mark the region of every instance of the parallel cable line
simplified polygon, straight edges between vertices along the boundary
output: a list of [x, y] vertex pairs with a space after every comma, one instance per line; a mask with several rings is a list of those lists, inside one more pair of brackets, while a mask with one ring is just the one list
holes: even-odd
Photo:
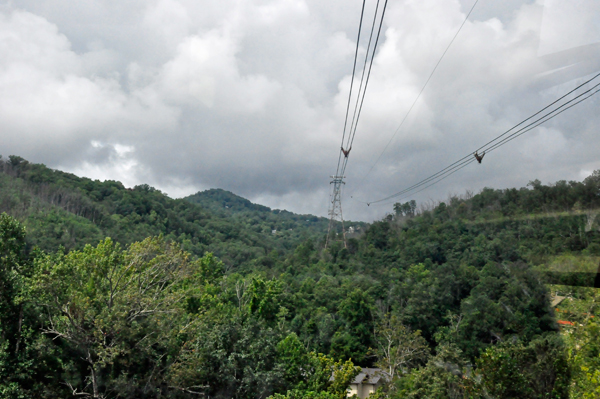
[[388, 204], [402, 200], [408, 198], [413, 195], [423, 191], [432, 186], [443, 180], [462, 169], [472, 163], [476, 161], [475, 159], [468, 159], [451, 172], [441, 176], [439, 176], [439, 179], [424, 187], [417, 191], [413, 192], [408, 195], [404, 195], [399, 198], [394, 197], [381, 200], [381, 201], [385, 201], [394, 198], [394, 201], [379, 203], [381, 202], [376, 202], [364, 203], [369, 205], [376, 203], [382, 205]]
[[[437, 182], [443, 180], [444, 176], [453, 174], [458, 170], [476, 160], [472, 158], [472, 154], [470, 154], [467, 156], [447, 167], [444, 170], [437, 173], [417, 183], [412, 186], [391, 195], [387, 197], [377, 200], [367, 202], [358, 200], [357, 201], [368, 205], [375, 204], [395, 198], [404, 194], [410, 193], [422, 186], [433, 181]], [[440, 178], [442, 179], [435, 181]], [[420, 190], [416, 192], [420, 192]], [[429, 187], [430, 185], [426, 186]]]
[[[370, 52], [374, 32], [377, 21], [379, 6], [379, 0], [377, 0], [368, 44], [365, 56], [365, 60], [362, 73], [351, 125], [346, 145], [347, 150], [351, 149], [353, 144], [354, 138], [356, 134], [357, 126], [360, 116], [373, 64], [380, 35], [387, 6], [388, 0], [385, 0], [384, 6], [383, 6], [376, 37], [373, 46], [373, 50]], [[343, 157], [341, 170], [338, 167], [338, 173], [341, 177], [344, 175], [348, 161], [348, 157]], [[366, 68], [370, 58], [369, 68]], [[367, 72], [366, 79], [365, 78], [365, 72]]]
[[[591, 78], [575, 87], [575, 88], [566, 93], [534, 114], [529, 117], [497, 137], [481, 146], [476, 151], [482, 150], [483, 148], [496, 141], [500, 138], [509, 133], [510, 131], [536, 116], [557, 103], [580, 88], [596, 79], [600, 76], [600, 72]], [[597, 87], [599, 85], [597, 85], [591, 88]]]
[[[600, 74], [595, 75], [595, 76], [579, 85], [575, 88], [560, 97], [537, 112], [506, 131], [500, 135], [484, 144], [483, 146], [479, 147], [476, 151], [483, 149], [490, 144], [495, 142], [500, 138], [504, 136], [550, 107], [555, 104], [586, 84], [594, 80], [600, 76]], [[425, 179], [405, 189], [397, 194], [407, 192], [424, 184], [442, 174], [448, 170], [453, 170], [455, 165], [466, 159], [471, 157], [473, 153], [469, 153], [462, 158], [456, 161], [445, 168]], [[581, 96], [580, 95], [551, 112], [554, 112]], [[518, 133], [523, 129], [528, 127], [545, 117], [542, 117], [531, 124], [514, 133]], [[588, 92], [598, 86], [597, 84], [583, 94]]]
[[[363, 19], [365, 7], [366, 0], [363, 0], [360, 19], [357, 39], [355, 51], [350, 89], [348, 99], [342, 138], [341, 145], [343, 148], [345, 137], [350, 106], [352, 94], [353, 85], [358, 53]], [[340, 149], [337, 168], [336, 172], [336, 176], [339, 171], [340, 164], [342, 153]]]
[[[358, 113], [356, 114], [356, 118], [351, 126], [351, 132], [350, 130], [351, 140], [349, 136], [349, 142], [347, 146], [351, 147], [353, 143], [357, 128], [358, 123], [364, 102], [364, 100], [371, 73], [372, 67], [376, 52], [377, 47], [379, 40], [385, 14], [387, 6], [388, 0], [386, 0], [383, 7], [382, 14], [380, 20], [377, 34], [374, 45], [368, 70], [367, 76], [362, 94], [362, 98], [360, 100], [360, 105], [358, 108]], [[377, 8], [376, 8], [371, 34], [372, 35], [375, 25], [377, 13]], [[363, 73], [362, 75], [364, 78], [365, 69], [363, 66]], [[365, 68], [367, 62], [368, 58], [365, 58]], [[379, 6], [379, 0], [378, 0], [377, 7]], [[357, 107], [359, 98], [357, 98]], [[362, 85], [362, 77], [361, 78], [361, 87]], [[355, 114], [357, 110], [355, 107]], [[359, 95], [360, 97], [360, 90]]]
[[[374, 58], [379, 40], [387, 6], [388, 0], [386, 0], [383, 6], [376, 37], [371, 52], [371, 46], [375, 29], [377, 23], [380, 0], [377, 1], [367, 47], [364, 64], [358, 91], [351, 124], [346, 143], [346, 150], [351, 149], [356, 133], [358, 121], [359, 120], [367, 88], [371, 73]], [[338, 167], [336, 171], [336, 175], [343, 176], [345, 172], [348, 161], [347, 155], [342, 158], [342, 150], [341, 148], [338, 160]], [[344, 146], [345, 130], [342, 140], [342, 149]], [[354, 80], [354, 69], [352, 78]], [[362, 14], [361, 16], [361, 26], [362, 24]], [[369, 68], [366, 67], [369, 62]], [[349, 116], [347, 112], [346, 118]], [[366, 80], [365, 78], [366, 71]], [[340, 167], [341, 160], [341, 169]]]
[[[598, 93], [600, 89], [593, 91], [600, 83], [581, 93], [527, 125], [518, 130], [496, 143], [495, 142], [524, 123], [538, 115], [542, 112], [558, 102], [581, 87], [597, 78], [600, 74], [598, 74], [593, 77], [562, 96], [542, 109], [513, 127], [477, 149], [477, 151], [484, 149], [485, 152], [489, 153], [517, 137], [537, 127], [576, 105]], [[368, 204], [380, 203], [412, 191], [434, 180], [435, 182], [427, 186], [428, 187], [440, 181], [474, 161], [474, 159], [466, 160], [472, 156], [472, 152], [436, 173], [421, 181], [401, 191], [379, 200], [367, 202], [359, 201]], [[592, 91], [592, 93], [576, 102], [576, 100]], [[442, 179], [436, 180], [444, 175]]]
[[358, 92], [352, 118], [351, 124], [350, 126], [348, 140], [346, 144], [347, 149], [350, 141], [350, 137], [354, 128], [358, 107], [358, 106], [363, 88], [364, 79], [368, 61], [369, 61], [369, 56], [374, 33], [377, 20], [377, 16], [380, 2], [380, 0], [377, 0], [370, 33], [363, 66]]
[[466, 16], [464, 20], [434, 67], [432, 71], [415, 99], [399, 125], [386, 145], [383, 150], [378, 157], [365, 176], [360, 181], [357, 186], [361, 185], [377, 164], [397, 134], [400, 130], [414, 107], [434, 74], [443, 59], [465, 24], [473, 11], [479, 0], [476, 0]]
[[[582, 102], [588, 99], [598, 93], [600, 89], [597, 89], [590, 94], [586, 97], [570, 105], [564, 109], [533, 127], [516, 135], [512, 135], [508, 137], [486, 150], [488, 153], [493, 151], [505, 144], [511, 141], [532, 129], [551, 119], [565, 111]], [[596, 87], [600, 85], [599, 83]]]
[[[359, 201], [368, 204], [380, 203], [407, 193], [412, 192], [411, 195], [422, 191], [411, 192], [419, 187], [443, 176], [444, 177], [425, 187], [429, 187], [466, 166], [467, 165], [475, 161], [475, 159], [471, 158], [472, 154], [469, 154], [458, 161], [426, 179], [410, 187], [399, 192], [379, 200], [369, 202]], [[537, 127], [572, 107], [587, 99], [597, 93], [600, 89], [578, 101], [566, 108], [552, 115], [552, 114], [558, 110], [554, 110], [545, 115], [529, 125], [524, 127], [502, 141], [486, 149], [487, 153], [491, 152], [506, 143]], [[573, 98], [569, 103], [562, 105], [564, 106], [575, 100]]]

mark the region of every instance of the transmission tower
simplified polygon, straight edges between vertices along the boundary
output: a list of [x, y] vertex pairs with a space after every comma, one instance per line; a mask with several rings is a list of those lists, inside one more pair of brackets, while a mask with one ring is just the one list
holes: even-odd
[[[346, 241], [344, 225], [341, 202], [341, 193], [342, 185], [346, 183], [343, 180], [345, 176], [340, 176], [337, 175], [333, 176], [329, 176], [333, 179], [330, 184], [333, 184], [332, 192], [330, 197], [330, 201], [328, 215], [329, 213], [330, 219], [327, 237], [326, 241], [325, 250], [329, 244], [331, 231], [337, 221], [340, 221], [342, 225], [342, 240], [346, 249]], [[336, 236], [337, 238], [337, 231]]]

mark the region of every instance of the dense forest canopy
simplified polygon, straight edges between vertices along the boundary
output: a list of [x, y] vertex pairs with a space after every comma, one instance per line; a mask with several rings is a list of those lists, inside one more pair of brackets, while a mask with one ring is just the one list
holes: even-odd
[[60, 172], [12, 156], [0, 163], [0, 346], [0, 398], [54, 398], [74, 395], [98, 398], [342, 398], [359, 367], [381, 367], [391, 377], [375, 396], [394, 398], [591, 398], [600, 396], [599, 293], [594, 287], [548, 284], [547, 271], [594, 271], [600, 260], [600, 171], [580, 182], [559, 182], [547, 186], [534, 179], [525, 189], [485, 190], [424, 207], [413, 202], [395, 204], [386, 218], [371, 224], [352, 223], [363, 231], [343, 244], [332, 231], [333, 244], [324, 249], [328, 220], [269, 209], [222, 190], [210, 190], [176, 201], [146, 185], [128, 189], [118, 182], [99, 182]]
[[[301, 242], [323, 232], [329, 220], [310, 215], [298, 215], [261, 206], [222, 190], [208, 190], [183, 199], [172, 199], [147, 184], [126, 189], [120, 182], [91, 180], [29, 162], [18, 156], [11, 156], [6, 160], [0, 159], [0, 212], [6, 212], [22, 221], [28, 230], [27, 241], [30, 247], [36, 247], [48, 251], [54, 251], [61, 245], [67, 250], [81, 249], [87, 244], [96, 244], [107, 236], [123, 244], [141, 241], [147, 237], [162, 235], [168, 240], [180, 242], [186, 251], [201, 257], [205, 252], [215, 253], [228, 267], [252, 269], [255, 263], [270, 263], [271, 259], [288, 254]], [[367, 224], [355, 223], [359, 227]]]

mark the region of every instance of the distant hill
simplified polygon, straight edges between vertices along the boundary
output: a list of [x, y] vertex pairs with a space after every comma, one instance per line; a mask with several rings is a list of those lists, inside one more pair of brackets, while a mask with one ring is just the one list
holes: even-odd
[[185, 199], [172, 199], [153, 187], [143, 184], [130, 189], [117, 181], [98, 181], [51, 169], [42, 164], [34, 164], [16, 155], [4, 159], [0, 158], [0, 212], [6, 212], [23, 222], [27, 229], [28, 244], [50, 252], [61, 246], [68, 250], [81, 248], [86, 244], [96, 244], [102, 239], [109, 236], [124, 245], [160, 234], [181, 243], [185, 249], [199, 256], [209, 251], [221, 258], [229, 267], [238, 268], [248, 267], [266, 257], [284, 256], [303, 241], [308, 239], [323, 240], [327, 232], [328, 220], [311, 215], [299, 215], [286, 211], [275, 210], [256, 204], [227, 191], [216, 189], [196, 194]]
[[[248, 211], [254, 211], [263, 214], [272, 212], [271, 208], [261, 205], [252, 203], [252, 202], [229, 191], [221, 189], [210, 189], [208, 190], [202, 191], [184, 198], [189, 201], [200, 205], [216, 213], [219, 213], [231, 215], [241, 212]], [[312, 216], [317, 219], [319, 218]]]
[[[233, 218], [238, 221], [255, 230], [268, 228], [266, 232], [276, 235], [287, 234], [293, 237], [299, 238], [317, 235], [327, 231], [330, 219], [304, 214], [296, 214], [285, 210], [273, 209], [259, 204], [255, 204], [248, 200], [223, 189], [209, 189], [184, 198], [189, 202], [200, 205], [205, 209], [209, 210], [216, 215]], [[360, 230], [366, 228], [367, 223], [347, 221], [347, 226], [356, 226]]]

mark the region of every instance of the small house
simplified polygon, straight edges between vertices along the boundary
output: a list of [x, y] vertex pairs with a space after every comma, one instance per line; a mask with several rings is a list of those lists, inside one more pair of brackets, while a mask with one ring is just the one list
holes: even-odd
[[375, 392], [383, 383], [389, 379], [389, 375], [384, 371], [378, 368], [362, 368], [361, 372], [354, 378], [350, 385], [347, 396], [350, 397], [354, 395], [361, 399], [367, 398], [371, 394]]

